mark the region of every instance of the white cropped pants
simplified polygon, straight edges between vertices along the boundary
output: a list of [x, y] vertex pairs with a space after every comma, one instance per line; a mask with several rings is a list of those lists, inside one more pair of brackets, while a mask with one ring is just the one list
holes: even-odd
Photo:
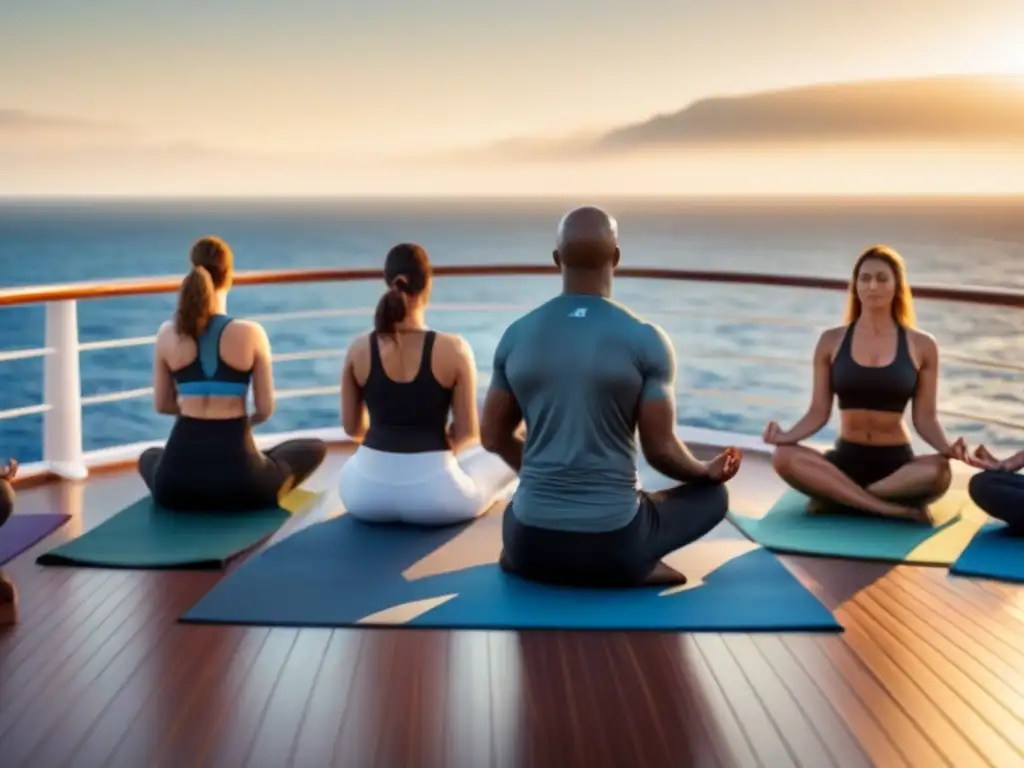
[[339, 494], [348, 514], [367, 522], [442, 525], [470, 520], [484, 513], [516, 479], [516, 474], [502, 459], [478, 446], [471, 447], [457, 457], [450, 451], [415, 453], [391, 453], [360, 446], [352, 457], [344, 464], [340, 473]]

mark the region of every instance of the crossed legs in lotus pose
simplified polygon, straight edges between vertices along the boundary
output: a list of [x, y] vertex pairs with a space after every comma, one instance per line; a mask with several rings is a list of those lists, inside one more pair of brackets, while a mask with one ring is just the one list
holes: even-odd
[[869, 482], [860, 483], [836, 465], [834, 453], [824, 454], [800, 445], [777, 446], [773, 456], [773, 466], [778, 475], [792, 487], [811, 498], [814, 511], [821, 511], [831, 503], [869, 514], [933, 522], [927, 506], [945, 494], [950, 486], [952, 478], [948, 460], [937, 454], [915, 457], [890, 473]]

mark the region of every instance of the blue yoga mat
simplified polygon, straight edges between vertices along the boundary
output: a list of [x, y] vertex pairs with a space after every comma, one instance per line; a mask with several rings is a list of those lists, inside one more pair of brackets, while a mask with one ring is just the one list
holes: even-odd
[[186, 622], [298, 627], [397, 626], [479, 629], [567, 629], [733, 631], [841, 631], [833, 615], [770, 553], [739, 535], [726, 523], [726, 534], [713, 535], [675, 554], [668, 562], [689, 578], [685, 587], [647, 587], [624, 590], [597, 590], [553, 587], [527, 582], [503, 573], [497, 564], [501, 546], [501, 510], [468, 524], [442, 529], [366, 525], [346, 515], [312, 526], [271, 547], [222, 580], [181, 619]]
[[952, 492], [931, 507], [938, 522], [933, 526], [919, 522], [852, 513], [808, 512], [808, 497], [790, 489], [783, 494], [762, 518], [754, 518], [730, 513], [730, 520], [753, 540], [773, 552], [924, 565], [949, 566], [965, 548], [981, 522], [971, 516], [962, 513], [967, 497], [964, 493]]
[[1017, 583], [1024, 583], [1024, 537], [1007, 535], [1005, 523], [993, 522], [983, 527], [950, 569], [950, 573], [957, 575], [979, 577]]

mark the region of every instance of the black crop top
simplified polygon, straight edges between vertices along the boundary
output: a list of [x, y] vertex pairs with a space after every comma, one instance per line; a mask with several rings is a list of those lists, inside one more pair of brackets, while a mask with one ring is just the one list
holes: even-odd
[[898, 339], [896, 355], [892, 363], [883, 367], [861, 366], [852, 357], [852, 337], [856, 323], [851, 323], [847, 329], [831, 368], [831, 387], [837, 397], [840, 410], [857, 409], [902, 413], [915, 394], [918, 381], [918, 372], [910, 355], [906, 329], [898, 326]]
[[442, 386], [433, 375], [431, 361], [436, 332], [428, 331], [425, 336], [420, 367], [414, 379], [408, 382], [396, 382], [386, 375], [380, 355], [377, 333], [370, 334], [371, 366], [362, 394], [369, 414], [369, 427], [362, 443], [369, 448], [394, 453], [415, 453], [450, 450], [450, 444], [447, 432], [448, 415], [451, 406], [452, 390]]

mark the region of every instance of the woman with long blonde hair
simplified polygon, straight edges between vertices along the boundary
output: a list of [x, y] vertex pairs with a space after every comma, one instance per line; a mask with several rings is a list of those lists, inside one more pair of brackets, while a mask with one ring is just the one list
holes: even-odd
[[[893, 249], [879, 244], [864, 251], [855, 262], [850, 283], [845, 324], [823, 332], [813, 354], [813, 398], [805, 415], [787, 431], [772, 420], [765, 429], [763, 440], [774, 447], [773, 466], [780, 477], [797, 490], [809, 496], [817, 509], [837, 508], [878, 515], [932, 521], [927, 506], [945, 494], [951, 482], [950, 459], [966, 460], [966, 447], [962, 438], [950, 443], [936, 415], [940, 352], [933, 337], [917, 329], [912, 298], [903, 259]], [[839, 437], [833, 449], [823, 454], [799, 444], [825, 427], [831, 416], [834, 398], [838, 400], [841, 422]], [[909, 403], [915, 430], [937, 453], [915, 457], [903, 415]]]

